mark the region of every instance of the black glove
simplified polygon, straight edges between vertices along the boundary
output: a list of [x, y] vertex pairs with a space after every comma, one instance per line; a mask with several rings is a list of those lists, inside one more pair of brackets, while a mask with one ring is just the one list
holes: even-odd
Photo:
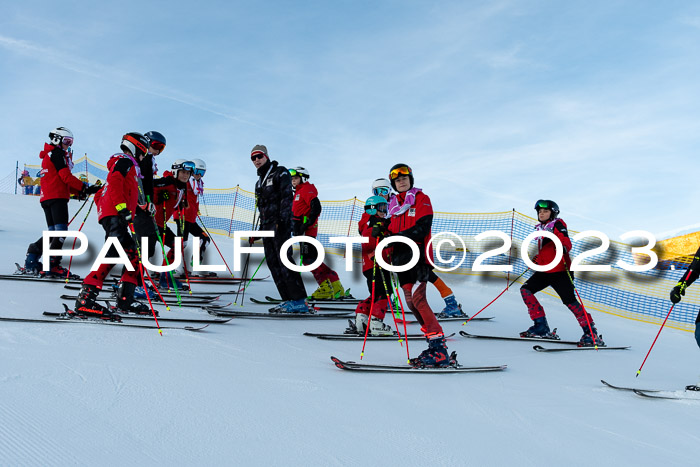
[[87, 186], [85, 189], [85, 191], [87, 195], [91, 195], [96, 193], [102, 188], [101, 184], [95, 184], [93, 185]]
[[118, 209], [118, 216], [127, 224], [131, 223], [132, 219], [132, 214], [131, 212], [128, 208], [124, 207], [120, 209]]
[[381, 239], [390, 235], [390, 233], [388, 229], [388, 225], [384, 222], [378, 222], [372, 226], [372, 231], [371, 236], [378, 239]]
[[305, 225], [302, 221], [294, 220], [293, 223], [293, 235], [295, 236], [299, 236], [304, 234], [305, 230], [306, 230]]
[[61, 157], [65, 157], [66, 152], [60, 146], [53, 147], [55, 148], [51, 150], [51, 154], [54, 155]]
[[163, 191], [161, 192], [160, 192], [156, 201], [157, 204], [162, 204], [166, 201], [170, 199], [170, 193], [167, 191]]
[[686, 281], [680, 281], [672, 290], [670, 293], [670, 299], [673, 304], [679, 303], [681, 300], [681, 296], [685, 294], [685, 290], [687, 287]]

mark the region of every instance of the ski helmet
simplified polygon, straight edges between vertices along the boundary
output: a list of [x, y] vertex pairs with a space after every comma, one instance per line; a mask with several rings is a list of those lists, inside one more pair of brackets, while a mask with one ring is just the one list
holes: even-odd
[[49, 143], [55, 146], [57, 146], [63, 143], [68, 144], [66, 145], [71, 146], [73, 142], [73, 136], [72, 132], [68, 129], [64, 127], [57, 127], [49, 133]]
[[166, 139], [162, 133], [155, 131], [149, 131], [144, 135], [149, 139], [150, 143], [149, 146], [156, 150], [162, 152], [166, 145]]
[[149, 140], [143, 135], [137, 132], [131, 132], [124, 135], [120, 146], [121, 150], [130, 152], [134, 157], [139, 158], [147, 154], [149, 145]]
[[414, 179], [413, 175], [412, 170], [407, 164], [400, 163], [393, 166], [390, 171], [389, 180], [390, 178], [392, 188], [396, 191], [395, 179], [402, 175], [408, 175], [410, 182], [410, 188], [413, 188], [414, 184]]
[[206, 164], [203, 160], [199, 159], [193, 159], [192, 161], [195, 165], [195, 169], [193, 174], [197, 175], [204, 176], [204, 175], [206, 171]]
[[383, 194], [388, 196], [392, 190], [391, 182], [385, 178], [381, 178], [375, 180], [372, 184], [372, 191], [375, 196]]
[[559, 208], [556, 202], [549, 200], [538, 200], [535, 205], [535, 209], [538, 213], [540, 209], [550, 209], [552, 212], [552, 218], [557, 218], [560, 212]]
[[188, 171], [192, 174], [195, 170], [195, 163], [184, 159], [178, 159], [174, 161], [171, 167], [174, 176], [176, 179], [179, 175], [179, 172], [182, 170]]
[[303, 167], [297, 167], [295, 168], [289, 169], [289, 172], [292, 177], [297, 176], [301, 178], [302, 182], [307, 182], [310, 176], [308, 170]]
[[386, 213], [388, 212], [388, 205], [387, 200], [380, 196], [370, 196], [366, 201], [365, 206], [365, 212], [370, 215], [376, 215], [378, 211]]

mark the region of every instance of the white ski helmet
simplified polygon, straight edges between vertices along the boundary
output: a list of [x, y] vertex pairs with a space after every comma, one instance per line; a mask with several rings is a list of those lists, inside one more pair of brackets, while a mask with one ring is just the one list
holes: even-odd
[[55, 146], [57, 146], [63, 142], [66, 137], [66, 143], [70, 142], [69, 147], [73, 141], [73, 136], [72, 132], [68, 129], [64, 127], [57, 127], [49, 133], [49, 143]]
[[390, 181], [384, 178], [380, 178], [375, 180], [372, 184], [372, 191], [373, 195], [380, 195], [380, 192], [376, 189], [384, 188], [385, 193], [382, 194], [388, 195], [392, 192], [392, 187]]
[[192, 161], [195, 165], [194, 174], [196, 174], [202, 176], [205, 174], [206, 170], [206, 164], [203, 160], [199, 159], [192, 159]]
[[174, 177], [178, 177], [180, 170], [184, 170], [188, 171], [192, 174], [195, 170], [195, 166], [194, 162], [183, 159], [178, 159], [173, 162], [171, 167]]
[[289, 170], [291, 177], [298, 176], [301, 178], [302, 182], [307, 182], [310, 176], [308, 170], [303, 167], [296, 167]]

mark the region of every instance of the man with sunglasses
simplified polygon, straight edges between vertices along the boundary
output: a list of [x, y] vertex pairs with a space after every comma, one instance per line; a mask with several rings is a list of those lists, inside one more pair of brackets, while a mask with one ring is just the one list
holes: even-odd
[[[443, 280], [438, 277], [434, 270], [431, 269], [428, 280], [432, 285], [436, 287], [441, 296], [445, 302], [445, 306], [438, 316], [439, 318], [468, 317], [463, 311], [460, 304], [458, 303], [453, 291]], [[381, 196], [389, 202], [391, 202], [395, 195], [392, 194], [392, 186], [389, 180], [382, 178], [374, 181], [372, 185], [372, 192], [374, 196]], [[362, 236], [362, 226], [366, 225], [369, 218], [364, 212], [358, 225], [358, 227]]]
[[[389, 204], [389, 213], [392, 217], [389, 226], [379, 223], [374, 226], [372, 236], [382, 238], [390, 235], [404, 237], [416, 243], [420, 256], [417, 264], [407, 271], [397, 273], [399, 285], [403, 289], [407, 305], [421, 325], [429, 347], [417, 357], [410, 360], [411, 365], [418, 367], [444, 367], [454, 363], [448, 354], [443, 330], [428, 303], [426, 295], [427, 284], [432, 267], [428, 261], [426, 247], [431, 237], [431, 230], [433, 218], [433, 211], [430, 199], [421, 189], [414, 187], [414, 178], [411, 168], [406, 164], [397, 164], [392, 167], [389, 177], [392, 187], [398, 194], [392, 198]], [[399, 266], [408, 264], [413, 256], [411, 248], [404, 243], [392, 243], [392, 265]]]
[[135, 211], [134, 222], [134, 227], [138, 238], [149, 237], [149, 251], [145, 253], [149, 259], [154, 255], [158, 239], [155, 226], [153, 220], [156, 212], [156, 208], [154, 204], [154, 178], [158, 172], [157, 165], [155, 161], [155, 157], [164, 151], [166, 144], [166, 139], [159, 131], [148, 131], [144, 135], [149, 141], [148, 151], [146, 155], [142, 160], [138, 161], [140, 172], [142, 177], [141, 182], [143, 189], [143, 204], [139, 204]]
[[[318, 222], [322, 209], [317, 190], [315, 186], [308, 182], [309, 174], [305, 168], [298, 167], [289, 170], [294, 190], [294, 201], [292, 206], [293, 222], [293, 235], [298, 236], [302, 235], [316, 238], [318, 231]], [[340, 299], [346, 297], [346, 293], [337, 273], [324, 263], [311, 272], [319, 287], [309, 298], [319, 300]], [[300, 247], [302, 264], [310, 266], [317, 258], [317, 250], [307, 242], [301, 242]]]
[[[68, 204], [71, 194], [85, 197], [98, 191], [101, 187], [96, 185], [91, 186], [77, 178], [71, 173], [73, 166], [72, 155], [73, 133], [65, 127], [58, 127], [49, 133], [49, 142], [44, 144], [44, 150], [40, 152], [42, 167], [40, 175], [42, 181], [40, 203], [44, 211], [47, 225], [49, 231], [64, 231], [68, 229], [69, 218], [68, 211]], [[18, 268], [17, 274], [44, 275], [40, 259], [43, 254], [43, 236], [28, 246], [24, 268]], [[68, 270], [61, 266], [61, 256], [52, 256], [50, 262], [50, 270], [45, 275], [51, 277], [63, 277], [68, 278]], [[51, 249], [61, 249], [66, 237], [53, 237], [51, 244]], [[71, 273], [70, 278], [79, 279], [77, 275]]]
[[[293, 191], [290, 173], [287, 169], [269, 158], [267, 148], [263, 145], [256, 145], [251, 152], [251, 159], [257, 171], [259, 178], [256, 184], [255, 190], [259, 215], [259, 230], [275, 231], [274, 237], [263, 237], [263, 243], [267, 264], [283, 302], [269, 310], [275, 313], [308, 313], [312, 312], [306, 300], [307, 294], [300, 273], [289, 269], [283, 265], [280, 259], [280, 252], [282, 244], [292, 236], [292, 217]], [[293, 262], [291, 249], [288, 249], [288, 259]]]

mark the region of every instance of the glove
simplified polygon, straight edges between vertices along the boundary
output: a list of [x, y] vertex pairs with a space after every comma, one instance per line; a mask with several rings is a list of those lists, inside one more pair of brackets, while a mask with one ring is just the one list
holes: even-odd
[[256, 237], [249, 237], [248, 241], [251, 246], [254, 244], [257, 239]]
[[670, 293], [670, 299], [673, 304], [679, 303], [681, 300], [681, 296], [685, 294], [685, 290], [687, 287], [686, 281], [680, 281], [672, 290]]
[[157, 204], [162, 204], [166, 201], [170, 199], [170, 193], [167, 191], [161, 191], [159, 195], [157, 200], [156, 201]]
[[127, 208], [125, 203], [122, 203], [114, 207], [117, 209], [118, 216], [127, 224], [129, 224], [132, 220], [132, 215], [129, 209]]
[[381, 239], [390, 235], [387, 225], [383, 222], [378, 222], [372, 227], [372, 231], [371, 236], [378, 239]]
[[153, 203], [149, 202], [145, 204], [137, 206], [142, 210], [149, 214], [152, 217], [154, 217], [156, 213], [156, 207]]
[[83, 184], [82, 188], [78, 194], [76, 196], [77, 199], [81, 201], [87, 199], [89, 195], [87, 192], [88, 188], [88, 184], [84, 181]]
[[305, 224], [300, 221], [293, 221], [293, 234], [294, 236], [298, 236], [303, 235], [306, 229], [305, 228]]
[[101, 183], [96, 183], [96, 184], [88, 186], [84, 189], [87, 195], [91, 195], [97, 193], [102, 187]]

